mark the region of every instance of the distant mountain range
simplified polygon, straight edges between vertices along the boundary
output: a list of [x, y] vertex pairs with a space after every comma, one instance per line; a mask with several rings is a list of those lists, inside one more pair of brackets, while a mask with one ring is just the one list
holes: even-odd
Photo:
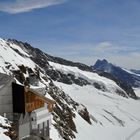
[[135, 87], [140, 87], [140, 70], [128, 70], [112, 64], [107, 61], [108, 60], [102, 59], [104, 60], [97, 60], [95, 64], [92, 66], [91, 66], [93, 70], [100, 71], [102, 71], [110, 74], [116, 78], [117, 79], [125, 83], [130, 86]]

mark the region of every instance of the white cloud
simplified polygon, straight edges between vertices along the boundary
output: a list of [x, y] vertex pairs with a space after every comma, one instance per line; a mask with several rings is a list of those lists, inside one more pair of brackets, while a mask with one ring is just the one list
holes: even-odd
[[119, 54], [122, 53], [120, 54], [126, 53], [139, 52], [140, 50], [140, 49], [137, 48], [139, 47], [130, 46], [120, 45], [109, 42], [101, 42], [93, 46], [92, 51], [95, 52], [97, 53], [95, 54]]
[[17, 1], [9, 2], [0, 2], [0, 11], [6, 12], [11, 14], [15, 14], [18, 13], [27, 12], [31, 11], [35, 9], [43, 8], [54, 5], [60, 4], [66, 1], [67, 0], [15, 0]]
[[112, 44], [113, 43], [107, 42], [102, 42], [98, 44], [94, 47], [94, 49], [95, 51], [102, 52], [106, 51], [111, 50], [113, 49], [114, 51], [114, 48]]
[[126, 50], [131, 49], [125, 46], [121, 46], [114, 44], [110, 42], [101, 42], [101, 43], [94, 45], [96, 46], [92, 49], [95, 51], [99, 53], [106, 53], [104, 52], [108, 53], [113, 52], [111, 53], [116, 53], [120, 51], [128, 51]]

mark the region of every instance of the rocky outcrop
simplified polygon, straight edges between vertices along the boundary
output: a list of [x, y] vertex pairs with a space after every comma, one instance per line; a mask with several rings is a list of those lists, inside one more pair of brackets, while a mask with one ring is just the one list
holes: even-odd
[[53, 82], [50, 82], [48, 90], [49, 95], [56, 101], [56, 105], [54, 109], [53, 116], [54, 121], [55, 123], [53, 124], [56, 129], [57, 129], [59, 133], [63, 138], [63, 139], [67, 140], [71, 140], [71, 139], [75, 138], [75, 133], [77, 133], [76, 125], [75, 124], [74, 119], [76, 116], [75, 112], [78, 112], [81, 117], [90, 124], [91, 124], [90, 117], [87, 109], [84, 105], [82, 110], [77, 110], [78, 107], [81, 106], [79, 103], [74, 101], [71, 97], [66, 94], [52, 83]]

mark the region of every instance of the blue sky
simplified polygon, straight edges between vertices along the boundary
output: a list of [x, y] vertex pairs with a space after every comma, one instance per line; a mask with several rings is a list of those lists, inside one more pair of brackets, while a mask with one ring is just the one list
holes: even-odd
[[0, 38], [12, 38], [26, 42], [28, 42], [35, 47], [37, 47], [52, 55], [59, 56], [70, 60], [83, 62], [84, 63], [90, 65], [98, 59], [102, 59], [104, 58], [113, 63], [122, 66], [126, 68], [131, 68], [140, 69], [140, 7], [140, 0], [0, 0]]

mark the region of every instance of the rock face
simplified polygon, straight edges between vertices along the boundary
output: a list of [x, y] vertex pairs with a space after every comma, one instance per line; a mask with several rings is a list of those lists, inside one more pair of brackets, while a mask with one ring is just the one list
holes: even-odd
[[70, 140], [76, 137], [74, 133], [78, 133], [77, 132], [76, 126], [74, 122], [74, 118], [76, 117], [75, 111], [78, 112], [81, 117], [86, 121], [91, 124], [90, 117], [89, 118], [89, 113], [86, 107], [84, 107], [80, 110], [77, 109], [77, 108], [82, 105], [80, 104], [79, 103], [74, 101], [71, 97], [66, 94], [61, 90], [57, 87], [51, 83], [50, 82], [48, 92], [49, 94], [56, 102], [57, 103], [54, 109], [53, 116], [54, 122], [55, 120], [54, 126], [58, 131], [61, 136], [66, 140]]
[[[116, 66], [110, 63], [106, 60], [105, 59], [103, 60], [97, 60], [97, 62], [92, 66], [91, 66], [93, 70], [95, 70], [99, 71], [99, 70], [110, 74], [116, 78], [117, 79], [130, 86], [135, 87], [140, 87], [140, 76], [135, 74], [136, 73], [131, 73], [131, 70], [130, 72], [126, 70], [121, 68], [121, 67]], [[132, 71], [134, 71], [133, 69]]]

